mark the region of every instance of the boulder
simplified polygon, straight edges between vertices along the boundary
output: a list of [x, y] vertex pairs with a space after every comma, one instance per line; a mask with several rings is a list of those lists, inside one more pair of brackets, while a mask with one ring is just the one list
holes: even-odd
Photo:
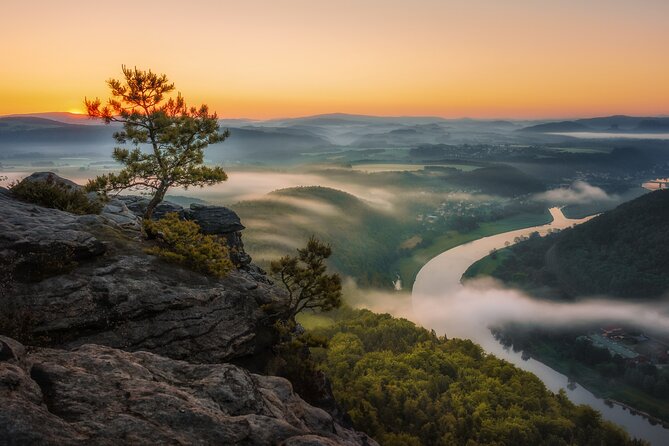
[[[251, 258], [244, 250], [241, 232], [245, 228], [242, 224], [238, 215], [231, 209], [221, 206], [204, 205], [193, 203], [188, 210], [177, 204], [167, 201], [163, 201], [155, 209], [152, 219], [159, 219], [171, 212], [176, 212], [180, 217], [197, 222], [204, 234], [217, 235], [225, 238], [230, 251], [231, 259], [236, 266], [250, 270]], [[149, 199], [139, 196], [125, 195], [116, 198], [123, 202], [132, 213], [141, 218], [149, 204]], [[253, 270], [253, 274], [258, 278], [258, 271]]]
[[[89, 445], [217, 444], [224, 445], [310, 445], [377, 446], [375, 442], [365, 435], [342, 427], [323, 410], [310, 406], [294, 393], [289, 382], [281, 378], [255, 375], [231, 364], [192, 364], [167, 358], [146, 352], [131, 353], [98, 345], [84, 345], [72, 351], [52, 349], [31, 349], [29, 353], [0, 359], [0, 436], [7, 445]], [[12, 345], [18, 352], [23, 346], [8, 338], [0, 337], [0, 345]]]
[[236, 266], [243, 268], [248, 268], [252, 260], [250, 256], [245, 252], [241, 232], [244, 228], [238, 215], [231, 209], [221, 206], [205, 205], [193, 203], [190, 207], [184, 211], [184, 218], [197, 222], [203, 233], [208, 234], [221, 236], [225, 238], [231, 254], [231, 259]]
[[199, 224], [203, 233], [207, 234], [224, 235], [241, 231], [246, 228], [241, 223], [240, 219], [234, 211], [228, 208], [221, 206], [217, 206], [205, 205], [193, 203], [190, 208], [184, 211], [184, 218], [195, 221]]
[[54, 184], [61, 186], [66, 189], [71, 190], [83, 190], [82, 186], [72, 181], [62, 177], [53, 172], [36, 172], [25, 178], [20, 182], [34, 183], [43, 182], [43, 183]]
[[[120, 195], [115, 198], [124, 203], [130, 211], [140, 218], [143, 216], [150, 201], [151, 200], [143, 196], [131, 195]], [[167, 201], [162, 201], [154, 210], [152, 217], [154, 220], [162, 218], [168, 213], [177, 213], [182, 218], [184, 210], [181, 205]]]
[[142, 226], [141, 221], [137, 215], [129, 210], [124, 201], [117, 199], [112, 199], [105, 204], [100, 214], [104, 218], [116, 225], [123, 230], [135, 232], [137, 235], [141, 234]]
[[[33, 277], [38, 273], [67, 266], [72, 262], [81, 261], [99, 256], [105, 252], [106, 247], [103, 242], [87, 230], [80, 222], [81, 217], [65, 212], [15, 200], [9, 195], [0, 194], [0, 263], [14, 262], [20, 275]], [[94, 219], [98, 216], [86, 216]]]

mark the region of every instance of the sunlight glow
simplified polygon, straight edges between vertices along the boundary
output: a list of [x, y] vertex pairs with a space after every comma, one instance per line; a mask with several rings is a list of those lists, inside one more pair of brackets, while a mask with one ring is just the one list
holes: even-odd
[[[64, 2], [40, 2], [40, 13], [36, 16], [32, 2], [5, 2], [0, 19], [0, 38], [3, 43], [3, 60], [11, 60], [0, 69], [0, 114], [66, 110], [82, 106], [84, 96], [107, 97], [106, 79], [119, 77], [122, 64], [167, 74], [191, 104], [206, 103], [222, 117], [272, 118], [337, 112], [383, 115], [433, 115], [446, 117], [501, 118], [581, 117], [611, 114], [654, 115], [669, 114], [669, 60], [666, 56], [666, 44], [669, 40], [669, 0], [608, 0], [541, 2], [526, 0], [417, 0], [413, 1], [345, 0], [338, 2], [291, 0], [284, 2], [253, 0], [242, 2], [203, 0], [161, 2], [160, 13], [156, 14], [156, 3], [125, 0], [93, 5], [83, 0]], [[153, 17], [141, 34], [136, 33], [137, 22], [119, 17], [119, 11], [127, 11], [130, 17]], [[85, 37], [95, 35], [102, 29], [114, 30], [105, 43]], [[180, 29], [179, 38], [171, 39], [170, 29]]]

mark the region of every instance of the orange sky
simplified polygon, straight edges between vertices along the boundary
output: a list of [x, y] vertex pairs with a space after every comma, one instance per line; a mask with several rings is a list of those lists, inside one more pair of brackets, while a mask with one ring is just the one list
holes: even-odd
[[83, 96], [107, 97], [105, 79], [119, 76], [121, 63], [166, 73], [191, 104], [206, 102], [223, 117], [267, 118], [338, 112], [390, 115], [435, 115], [449, 117], [559, 117], [616, 114], [648, 115], [669, 114], [669, 0], [309, 0], [179, 1], [157, 0], [98, 2], [86, 0], [4, 2], [0, 12], [0, 114], [82, 109]]

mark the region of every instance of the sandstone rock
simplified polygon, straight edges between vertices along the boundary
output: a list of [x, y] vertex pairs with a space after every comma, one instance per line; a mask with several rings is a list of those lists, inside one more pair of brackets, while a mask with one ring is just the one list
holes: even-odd
[[[239, 445], [377, 445], [365, 435], [341, 427], [323, 410], [310, 406], [295, 394], [287, 381], [281, 378], [255, 375], [231, 364], [204, 364], [196, 365], [170, 359], [146, 352], [130, 353], [97, 345], [85, 345], [73, 351], [34, 349], [20, 360], [15, 358], [0, 360], [0, 437], [7, 445], [113, 445], [122, 444], [145, 445], [168, 444]], [[2, 344], [18, 345], [12, 339], [0, 337]]]
[[196, 221], [200, 226], [203, 233], [208, 234], [223, 235], [237, 232], [245, 229], [236, 213], [230, 209], [222, 206], [212, 206], [193, 203], [190, 208], [184, 211], [185, 218]]
[[82, 190], [83, 187], [72, 181], [59, 176], [55, 173], [51, 172], [36, 172], [20, 181], [29, 183], [34, 182], [38, 182], [49, 183], [58, 185], [62, 186], [66, 189], [71, 190]]
[[241, 232], [245, 228], [242, 224], [237, 214], [231, 209], [221, 206], [213, 206], [192, 203], [190, 207], [184, 211], [184, 218], [195, 221], [199, 224], [203, 233], [207, 234], [218, 235], [224, 237], [231, 252], [231, 258], [234, 264], [240, 267], [248, 267], [253, 259], [245, 252]]
[[106, 203], [101, 212], [100, 215], [109, 221], [115, 223], [120, 228], [124, 230], [140, 233], [142, 229], [142, 225], [140, 220], [137, 215], [129, 210], [124, 201], [117, 199], [113, 199]]
[[[155, 210], [152, 219], [161, 219], [166, 213], [175, 212], [179, 214], [181, 218], [192, 220], [199, 224], [203, 233], [213, 235], [218, 235], [225, 238], [231, 253], [231, 259], [237, 267], [247, 268], [251, 264], [252, 258], [245, 252], [240, 231], [245, 229], [236, 213], [230, 209], [222, 206], [212, 206], [193, 203], [188, 210], [181, 206], [164, 200]], [[143, 215], [149, 202], [145, 197], [128, 195], [116, 197], [125, 204], [130, 211], [139, 217]], [[256, 269], [251, 272], [256, 276], [261, 275]]]
[[[134, 195], [120, 195], [115, 198], [123, 202], [124, 202], [128, 209], [138, 217], [142, 218], [150, 201], [148, 198]], [[182, 206], [168, 201], [162, 201], [155, 209], [151, 219], [159, 219], [164, 217], [168, 213], [175, 212], [181, 216], [183, 216], [184, 210]]]
[[19, 269], [42, 271], [45, 256], [64, 263], [74, 263], [72, 269], [51, 271], [46, 277], [22, 276], [7, 296], [14, 310], [30, 314], [30, 336], [44, 346], [75, 351], [41, 349], [28, 351], [10, 338], [0, 338], [0, 444], [284, 444], [288, 445], [375, 444], [365, 436], [343, 428], [330, 415], [303, 402], [284, 379], [252, 375], [238, 367], [220, 364], [229, 361], [260, 364], [275, 339], [271, 328], [288, 303], [284, 291], [271, 285], [260, 269], [250, 264], [222, 279], [209, 278], [145, 254], [142, 240], [130, 238], [131, 230], [116, 218], [131, 216], [126, 201], [110, 201], [101, 215], [79, 216], [18, 201], [0, 193], [0, 262], [18, 263]]
[[[143, 252], [142, 242], [131, 239], [104, 215], [77, 216], [61, 211], [28, 204], [0, 195], [0, 261], [16, 263], [22, 279], [12, 290], [13, 301], [18, 310], [29, 310], [34, 327], [32, 332], [53, 346], [74, 346], [92, 342], [130, 350], [147, 350], [174, 358], [202, 362], [221, 362], [263, 351], [273, 340], [268, 334], [274, 321], [270, 315], [282, 311], [286, 303], [283, 291], [256, 280], [249, 272], [233, 271], [224, 279], [209, 278], [163, 261]], [[109, 210], [124, 212], [123, 207], [112, 202]], [[49, 274], [34, 275], [44, 272], [46, 266], [50, 266]]]
[[76, 215], [15, 200], [10, 196], [0, 194], [0, 261], [6, 262], [11, 259], [16, 262], [19, 273], [32, 277], [40, 267], [48, 268], [44, 264], [65, 265], [72, 261], [79, 261], [96, 257], [104, 253], [106, 248], [102, 241], [86, 230]]

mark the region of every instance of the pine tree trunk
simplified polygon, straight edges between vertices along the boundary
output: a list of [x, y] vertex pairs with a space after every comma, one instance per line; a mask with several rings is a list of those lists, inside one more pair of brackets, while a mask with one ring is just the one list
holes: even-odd
[[161, 185], [156, 191], [153, 197], [149, 203], [145, 211], [144, 216], [145, 219], [151, 219], [154, 211], [158, 204], [162, 202], [164, 197], [167, 190], [167, 187]]

